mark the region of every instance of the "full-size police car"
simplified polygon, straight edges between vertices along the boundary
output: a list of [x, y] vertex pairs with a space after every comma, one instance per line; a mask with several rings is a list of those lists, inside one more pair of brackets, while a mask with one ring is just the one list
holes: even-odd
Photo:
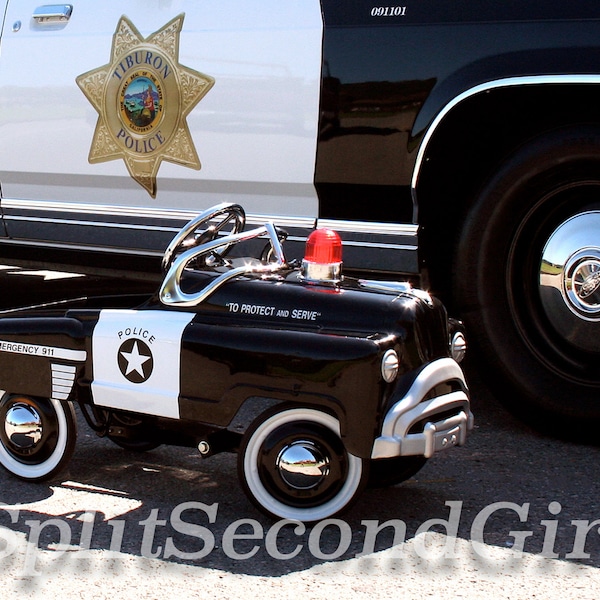
[[[80, 408], [90, 428], [123, 447], [142, 451], [163, 443], [195, 447], [204, 458], [221, 451], [238, 451], [241, 484], [257, 507], [276, 517], [310, 521], [326, 518], [346, 508], [368, 482], [386, 486], [413, 476], [434, 453], [464, 443], [473, 421], [465, 379], [459, 363], [467, 346], [461, 324], [450, 320], [440, 302], [407, 283], [352, 279], [342, 276], [341, 240], [334, 231], [319, 228], [310, 236], [301, 266], [287, 260], [282, 249], [285, 233], [270, 223], [245, 232], [245, 213], [239, 205], [222, 204], [192, 219], [169, 244], [163, 259], [165, 275], [158, 292], [150, 298], [123, 296], [65, 300], [36, 307], [6, 310], [0, 316], [0, 388], [6, 390], [0, 401], [0, 464], [16, 476], [33, 482], [55, 476], [71, 457], [77, 436], [73, 404]], [[225, 255], [234, 244], [256, 242], [266, 246], [259, 257], [229, 258]]]
[[336, 230], [343, 238], [345, 268], [368, 277], [410, 278], [437, 296], [467, 325], [480, 367], [500, 399], [535, 426], [581, 435], [586, 427], [596, 439], [600, 421], [600, 8], [598, 0], [495, 1], [410, 0], [389, 4], [366, 0], [193, 0], [138, 2], [75, 0], [64, 4], [34, 0], [0, 0], [0, 258], [24, 265], [65, 266], [101, 273], [109, 263], [131, 281], [142, 273], [156, 272], [165, 247], [178, 229], [199, 212], [225, 199], [242, 205], [255, 226], [271, 220], [288, 230], [287, 256], [301, 259], [305, 240], [316, 225]]

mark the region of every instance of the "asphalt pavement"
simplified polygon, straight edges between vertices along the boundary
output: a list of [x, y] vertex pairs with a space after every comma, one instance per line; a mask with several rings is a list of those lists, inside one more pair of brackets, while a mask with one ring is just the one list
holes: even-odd
[[[0, 471], [0, 597], [39, 598], [214, 598], [276, 598], [298, 596], [305, 598], [482, 598], [596, 599], [600, 591], [600, 449], [595, 446], [562, 441], [540, 435], [510, 415], [493, 396], [493, 387], [466, 363], [476, 425], [466, 445], [434, 456], [414, 478], [393, 488], [367, 489], [349, 512], [309, 527], [272, 520], [262, 515], [247, 500], [238, 484], [235, 455], [223, 454], [203, 460], [196, 450], [163, 446], [145, 454], [126, 451], [91, 431], [80, 417], [78, 444], [67, 471], [54, 481], [36, 484], [26, 483]], [[122, 282], [0, 268], [4, 307], [15, 303], [53, 299], [54, 294], [123, 289]]]

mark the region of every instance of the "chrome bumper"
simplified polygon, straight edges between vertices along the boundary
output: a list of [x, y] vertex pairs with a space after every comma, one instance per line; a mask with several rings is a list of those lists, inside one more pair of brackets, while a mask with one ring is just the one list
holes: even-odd
[[[421, 455], [428, 458], [437, 452], [458, 445], [464, 445], [468, 431], [473, 428], [473, 416], [471, 412], [466, 382], [461, 367], [451, 358], [442, 358], [426, 366], [419, 374], [404, 397], [393, 405], [384, 418], [381, 435], [375, 439], [371, 456], [372, 459], [388, 458], [400, 456]], [[458, 381], [463, 389], [426, 400], [424, 399], [435, 386], [449, 381]]]

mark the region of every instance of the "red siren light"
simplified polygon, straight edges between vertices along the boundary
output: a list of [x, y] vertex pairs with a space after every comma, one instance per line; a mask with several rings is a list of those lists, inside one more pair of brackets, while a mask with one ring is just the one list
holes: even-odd
[[342, 278], [341, 270], [342, 260], [342, 242], [340, 237], [335, 231], [328, 229], [317, 229], [311, 233], [307, 240], [305, 254], [302, 264], [302, 270], [301, 274], [304, 279], [309, 282], [319, 282], [338, 283]]

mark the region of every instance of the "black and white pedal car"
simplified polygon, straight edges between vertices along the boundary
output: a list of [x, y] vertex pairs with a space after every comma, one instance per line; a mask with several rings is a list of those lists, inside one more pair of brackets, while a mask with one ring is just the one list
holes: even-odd
[[[197, 448], [204, 458], [220, 451], [237, 451], [241, 484], [252, 501], [262, 510], [276, 517], [307, 521], [327, 518], [346, 508], [368, 482], [387, 486], [411, 477], [435, 452], [463, 443], [472, 424], [468, 392], [459, 362], [465, 349], [465, 336], [438, 301], [407, 283], [360, 280], [341, 276], [341, 238], [329, 230], [314, 230], [301, 265], [288, 264], [282, 249], [285, 234], [270, 223], [246, 232], [244, 211], [237, 205], [223, 204], [204, 212], [185, 226], [167, 248], [163, 261], [165, 276], [159, 291], [151, 298], [135, 299], [130, 296], [73, 299], [39, 307], [23, 308], [0, 313], [0, 389], [5, 390], [0, 403], [0, 464], [19, 478], [35, 482], [55, 476], [71, 457], [76, 439], [75, 403], [92, 429], [125, 448], [144, 451], [165, 443]], [[266, 247], [260, 258], [225, 258], [232, 244], [265, 238]]]

